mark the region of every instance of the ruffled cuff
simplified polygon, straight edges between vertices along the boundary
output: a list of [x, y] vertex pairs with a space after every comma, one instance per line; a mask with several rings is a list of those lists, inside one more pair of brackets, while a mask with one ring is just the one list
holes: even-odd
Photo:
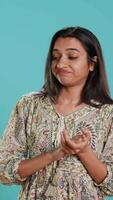
[[18, 161], [15, 163], [12, 171], [14, 175], [16, 181], [17, 179], [17, 182], [23, 182], [27, 179], [25, 178], [21, 178], [18, 172], [19, 165], [23, 159], [24, 161], [25, 159], [26, 158], [22, 158], [22, 159]]

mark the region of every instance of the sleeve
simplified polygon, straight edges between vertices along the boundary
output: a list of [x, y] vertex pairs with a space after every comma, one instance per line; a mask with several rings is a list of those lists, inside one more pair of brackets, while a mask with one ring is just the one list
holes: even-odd
[[27, 153], [26, 134], [26, 122], [27, 110], [25, 106], [25, 97], [22, 97], [18, 102], [12, 112], [7, 126], [4, 132], [3, 136], [0, 140], [0, 182], [4, 184], [11, 184], [15, 183], [18, 184], [22, 184], [25, 179], [22, 179], [19, 177], [18, 170], [19, 163], [23, 160], [27, 158]]
[[112, 121], [110, 126], [110, 130], [108, 134], [107, 140], [102, 153], [100, 159], [102, 162], [106, 164], [107, 168], [107, 172], [108, 172], [106, 177], [105, 178], [100, 184], [96, 184], [95, 182], [96, 187], [97, 185], [105, 195], [113, 195], [113, 118], [112, 116]]

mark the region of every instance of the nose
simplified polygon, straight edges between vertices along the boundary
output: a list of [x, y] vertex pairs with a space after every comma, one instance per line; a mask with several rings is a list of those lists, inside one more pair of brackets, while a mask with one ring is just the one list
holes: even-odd
[[61, 57], [58, 62], [57, 65], [58, 68], [66, 67], [68, 63], [67, 64], [67, 59], [65, 57]]

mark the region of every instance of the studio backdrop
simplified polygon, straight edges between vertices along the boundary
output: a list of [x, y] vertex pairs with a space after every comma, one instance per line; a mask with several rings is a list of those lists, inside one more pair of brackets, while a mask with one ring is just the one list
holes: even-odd
[[[26, 94], [30, 92], [39, 90], [43, 84], [44, 78], [44, 74], [45, 62], [51, 37], [55, 32], [61, 28], [69, 26], [82, 26], [91, 30], [98, 38], [102, 46], [105, 60], [106, 66], [107, 75], [109, 83], [111, 94], [113, 98], [113, 10], [112, 12], [113, 4], [112, 0], [105, 1], [107, 0], [55, 0], [0, 0], [0, 93], [1, 91], [0, 100], [0, 134], [3, 134], [12, 110], [17, 102], [23, 94]], [[15, 185], [9, 186], [4, 185], [0, 184], [0, 200], [16, 200], [17, 198], [20, 187]], [[113, 200], [113, 197], [109, 198], [106, 198], [106, 200]]]

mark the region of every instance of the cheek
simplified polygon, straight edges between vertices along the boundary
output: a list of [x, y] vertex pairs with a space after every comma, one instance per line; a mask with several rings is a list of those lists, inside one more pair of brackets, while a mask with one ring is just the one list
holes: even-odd
[[73, 69], [74, 73], [78, 75], [82, 75], [83, 74], [84, 75], [89, 73], [89, 67], [87, 63], [79, 62], [81, 63], [77, 63], [77, 64]]

